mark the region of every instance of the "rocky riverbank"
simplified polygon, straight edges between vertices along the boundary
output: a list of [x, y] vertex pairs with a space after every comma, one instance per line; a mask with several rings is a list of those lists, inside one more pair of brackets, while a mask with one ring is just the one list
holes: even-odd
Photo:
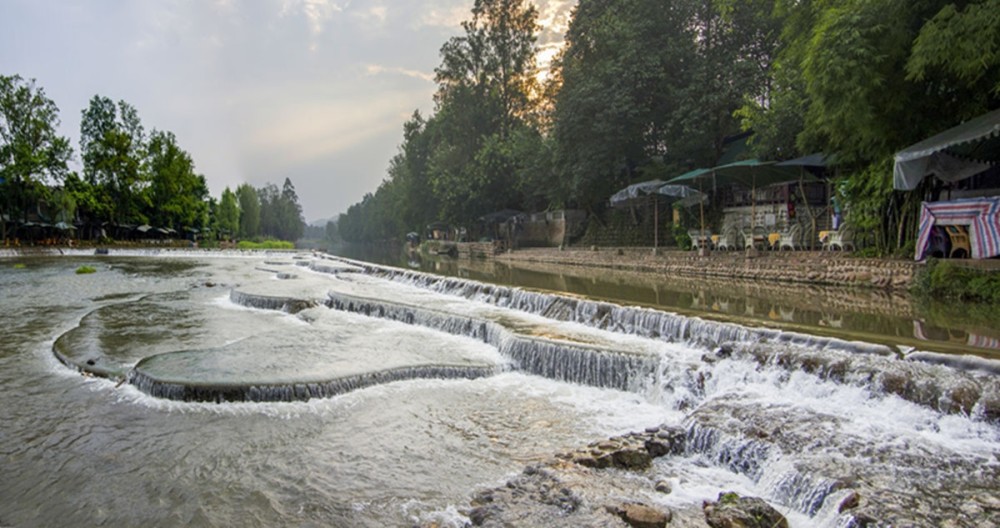
[[[536, 525], [541, 518], [550, 527], [592, 527], [629, 526], [634, 528], [695, 527], [727, 528], [732, 527], [758, 528], [788, 527], [788, 521], [780, 512], [760, 498], [740, 496], [730, 492], [720, 494], [718, 500], [680, 507], [664, 507], [662, 499], [672, 494], [672, 486], [667, 480], [651, 481], [643, 476], [656, 459], [682, 455], [685, 450], [686, 432], [682, 429], [665, 425], [607, 439], [530, 466], [503, 486], [482, 491], [474, 496], [467, 513], [472, 525], [490, 527]], [[859, 503], [856, 493], [840, 505], [841, 512], [857, 507]]]
[[651, 248], [603, 248], [528, 248], [497, 255], [497, 260], [509, 262], [531, 262], [649, 272], [675, 276], [709, 278], [730, 278], [775, 283], [796, 283], [873, 288], [889, 290], [904, 290], [911, 287], [919, 270], [925, 265], [911, 260], [856, 258], [842, 252], [816, 251], [770, 251], [751, 254], [742, 251], [716, 252], [703, 256], [691, 251], [659, 250], [654, 254]]

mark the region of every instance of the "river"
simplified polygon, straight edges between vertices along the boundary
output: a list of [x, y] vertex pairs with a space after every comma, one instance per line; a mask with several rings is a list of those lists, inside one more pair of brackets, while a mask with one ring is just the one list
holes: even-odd
[[[147, 526], [359, 526], [462, 525], [473, 492], [503, 483], [526, 466], [601, 439], [663, 423], [685, 429], [687, 446], [681, 455], [659, 459], [647, 473], [627, 478], [644, 500], [666, 509], [691, 510], [725, 490], [763, 497], [781, 510], [795, 526], [844, 526], [870, 515], [895, 524], [981, 526], [996, 522], [1000, 408], [994, 363], [988, 359], [953, 361], [941, 355], [736, 324], [545, 293], [312, 256], [187, 253], [93, 256], [80, 252], [68, 257], [0, 258], [3, 324], [0, 346], [0, 451], [5, 475], [0, 481], [0, 526], [106, 525]], [[837, 511], [839, 502], [851, 491], [864, 497], [860, 510]], [[670, 494], [653, 492], [651, 482], [669, 480]], [[554, 519], [532, 518], [529, 525], [552, 526]], [[97, 268], [94, 274], [73, 273], [82, 264]]]

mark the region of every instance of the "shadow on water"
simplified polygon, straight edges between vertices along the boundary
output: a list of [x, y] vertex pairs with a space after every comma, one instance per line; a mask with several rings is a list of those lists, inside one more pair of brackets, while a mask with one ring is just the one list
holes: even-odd
[[490, 260], [428, 256], [395, 248], [341, 250], [340, 256], [443, 275], [529, 289], [560, 292], [623, 304], [640, 305], [688, 315], [749, 325], [774, 327], [807, 333], [888, 344], [908, 348], [1000, 358], [1000, 307], [973, 305], [919, 298], [908, 293], [814, 285], [768, 283], [735, 279], [668, 277], [650, 273], [524, 262], [511, 264]]

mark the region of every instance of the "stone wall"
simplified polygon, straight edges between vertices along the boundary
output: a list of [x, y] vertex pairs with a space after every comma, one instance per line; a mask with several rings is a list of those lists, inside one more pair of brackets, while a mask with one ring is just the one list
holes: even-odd
[[596, 250], [576, 248], [563, 251], [555, 250], [528, 249], [499, 255], [500, 260], [539, 262], [609, 268], [660, 273], [672, 276], [732, 278], [764, 282], [821, 284], [889, 289], [909, 289], [917, 273], [924, 265], [915, 261], [855, 258], [840, 252], [806, 251], [762, 252], [752, 257], [743, 252], [714, 252], [704, 258], [691, 251], [667, 250], [654, 255], [650, 248], [600, 248]]
[[585, 227], [586, 213], [578, 210], [562, 210], [549, 212], [532, 214], [527, 222], [521, 223], [521, 230], [518, 236], [518, 247], [553, 247], [570, 243], [571, 240], [580, 235]]

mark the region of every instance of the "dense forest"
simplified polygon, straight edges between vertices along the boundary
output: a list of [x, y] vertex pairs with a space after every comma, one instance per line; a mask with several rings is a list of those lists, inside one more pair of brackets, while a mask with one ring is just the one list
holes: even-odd
[[116, 103], [108, 97], [94, 96], [82, 113], [79, 148], [82, 173], [70, 171], [69, 163], [74, 153], [68, 140], [56, 133], [60, 122], [58, 107], [34, 81], [15, 76], [0, 76], [0, 209], [3, 238], [41, 236], [40, 225], [63, 231], [73, 229], [79, 237], [143, 237], [149, 232], [133, 233], [134, 228], [144, 225], [159, 229], [157, 233], [177, 238], [225, 238], [297, 240], [305, 228], [294, 185], [286, 178], [281, 189], [270, 183], [258, 189], [243, 183], [235, 191], [225, 188], [218, 200], [210, 196], [204, 175], [198, 174], [190, 154], [180, 147], [173, 133], [154, 129], [147, 134], [136, 109], [124, 100]]
[[771, 161], [820, 152], [836, 159], [836, 186], [855, 228], [872, 233], [877, 250], [886, 254], [908, 243], [922, 192], [900, 193], [892, 190], [892, 154], [898, 150], [956, 124], [1000, 106], [1000, 1], [856, 0], [581, 0], [574, 10], [562, 51], [544, 77], [535, 65], [538, 10], [526, 0], [476, 0], [462, 33], [442, 46], [433, 116], [416, 113], [403, 126], [403, 141], [380, 187], [339, 218], [340, 235], [353, 242], [393, 239], [436, 220], [468, 225], [484, 214], [507, 208], [530, 211], [575, 207], [599, 214], [612, 192], [636, 181], [671, 177], [695, 168], [713, 166], [721, 154], [724, 138], [751, 130], [749, 156]]

